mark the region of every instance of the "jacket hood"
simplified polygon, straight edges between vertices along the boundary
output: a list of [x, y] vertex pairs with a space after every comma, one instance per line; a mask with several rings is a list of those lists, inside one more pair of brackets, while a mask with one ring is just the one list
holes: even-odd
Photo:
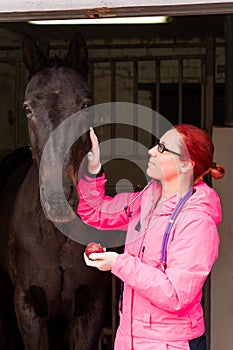
[[[201, 181], [196, 185], [194, 187], [194, 192], [184, 205], [182, 210], [192, 210], [204, 212], [211, 216], [216, 224], [217, 226], [220, 222], [222, 217], [222, 213], [220, 201], [219, 197], [215, 190], [207, 185], [205, 182]], [[147, 216], [149, 213], [146, 209], [146, 207], [154, 207], [157, 201], [160, 196], [161, 190], [161, 186], [155, 181], [150, 187], [147, 194], [145, 193], [143, 209], [145, 209], [143, 216]], [[170, 215], [173, 211], [179, 199], [179, 194], [175, 194], [175, 195], [169, 198], [162, 203], [156, 207], [155, 213], [158, 215]]]
[[194, 187], [194, 194], [190, 197], [190, 201], [189, 208], [207, 213], [208, 214], [212, 217], [216, 224], [217, 225], [219, 224], [222, 218], [222, 212], [220, 200], [218, 195], [214, 189], [208, 186], [205, 182], [201, 181], [196, 185]]

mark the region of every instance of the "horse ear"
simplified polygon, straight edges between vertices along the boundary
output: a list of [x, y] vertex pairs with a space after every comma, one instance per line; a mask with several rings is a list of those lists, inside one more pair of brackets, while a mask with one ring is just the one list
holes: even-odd
[[41, 67], [45, 66], [47, 62], [47, 58], [44, 56], [35, 42], [31, 37], [30, 35], [26, 35], [23, 39], [22, 43], [23, 59], [24, 64], [27, 69], [29, 73], [29, 78], [38, 71]]
[[88, 54], [87, 45], [85, 40], [81, 34], [82, 33], [76, 33], [72, 40], [70, 42], [67, 56], [66, 61], [67, 59], [67, 63], [80, 72], [87, 78], [88, 70]]

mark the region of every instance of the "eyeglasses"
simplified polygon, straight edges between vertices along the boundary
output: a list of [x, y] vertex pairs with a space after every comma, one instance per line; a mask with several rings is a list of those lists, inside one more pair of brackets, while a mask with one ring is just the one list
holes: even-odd
[[160, 140], [157, 140], [156, 146], [157, 146], [159, 152], [162, 153], [165, 151], [169, 152], [178, 156], [180, 156], [182, 155], [178, 153], [167, 148], [166, 147], [164, 144], [160, 143]]

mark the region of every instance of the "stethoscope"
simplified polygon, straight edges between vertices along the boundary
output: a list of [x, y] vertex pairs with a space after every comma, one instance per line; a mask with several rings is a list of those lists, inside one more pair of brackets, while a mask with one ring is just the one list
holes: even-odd
[[[173, 211], [168, 221], [163, 238], [160, 265], [164, 273], [167, 267], [167, 248], [170, 234], [175, 221], [183, 206], [193, 193], [193, 188], [191, 185], [188, 190], [184, 196], [180, 198], [179, 202], [178, 202]], [[154, 180], [155, 179], [151, 179], [148, 183], [138, 195], [124, 207], [126, 214], [129, 218], [132, 217], [133, 213], [137, 211], [140, 207], [140, 206], [136, 207], [133, 211], [129, 210], [131, 205], [148, 189]], [[121, 285], [120, 290], [119, 307], [121, 312], [122, 312], [123, 302], [123, 298], [124, 282], [122, 282]]]
[[155, 179], [153, 179], [149, 181], [145, 187], [141, 190], [137, 196], [133, 198], [134, 199], [130, 201], [124, 208], [125, 211], [127, 216], [128, 216], [128, 218], [132, 217], [132, 216], [140, 207], [140, 205], [135, 208], [134, 210], [130, 210], [130, 206], [140, 197], [141, 197], [144, 192], [148, 189], [154, 180]]
[[183, 206], [193, 193], [193, 188], [191, 185], [188, 190], [184, 196], [180, 198], [179, 202], [178, 202], [173, 211], [168, 221], [165, 231], [162, 244], [162, 249], [160, 263], [163, 270], [164, 271], [166, 270], [167, 266], [167, 250], [168, 242], [171, 231], [172, 228], [177, 217]]
[[[180, 198], [179, 202], [178, 202], [173, 211], [168, 221], [163, 238], [162, 245], [161, 257], [160, 262], [162, 270], [165, 271], [167, 267], [167, 248], [170, 234], [175, 221], [183, 206], [193, 193], [193, 188], [191, 185], [188, 190], [184, 196]], [[129, 210], [131, 205], [148, 189], [154, 180], [155, 179], [151, 179], [148, 183], [138, 195], [124, 207], [126, 214], [129, 218], [140, 208], [140, 206], [136, 207], [133, 211]]]

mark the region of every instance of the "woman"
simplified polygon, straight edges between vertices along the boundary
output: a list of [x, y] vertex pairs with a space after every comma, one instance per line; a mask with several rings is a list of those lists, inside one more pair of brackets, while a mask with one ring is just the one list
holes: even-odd
[[204, 320], [201, 302], [203, 285], [218, 255], [219, 240], [217, 227], [221, 219], [221, 208], [219, 198], [215, 191], [203, 182], [203, 176], [209, 173], [216, 179], [223, 177], [225, 168], [213, 163], [214, 146], [208, 134], [199, 128], [189, 125], [181, 124], [166, 132], [154, 147], [149, 150], [149, 158], [147, 174], [152, 180], [141, 194], [133, 193], [121, 193], [112, 198], [105, 196], [104, 189], [106, 181], [101, 171], [98, 140], [92, 128], [91, 130], [92, 152], [89, 153], [88, 170], [90, 174], [80, 181], [78, 187], [80, 198], [78, 213], [87, 224], [103, 229], [128, 229], [124, 254], [114, 252], [96, 253], [84, 257], [86, 264], [104, 271], [109, 270], [123, 281], [123, 292], [120, 308], [120, 321], [115, 340], [115, 350], [163, 350], [167, 349], [198, 350], [206, 350]]

